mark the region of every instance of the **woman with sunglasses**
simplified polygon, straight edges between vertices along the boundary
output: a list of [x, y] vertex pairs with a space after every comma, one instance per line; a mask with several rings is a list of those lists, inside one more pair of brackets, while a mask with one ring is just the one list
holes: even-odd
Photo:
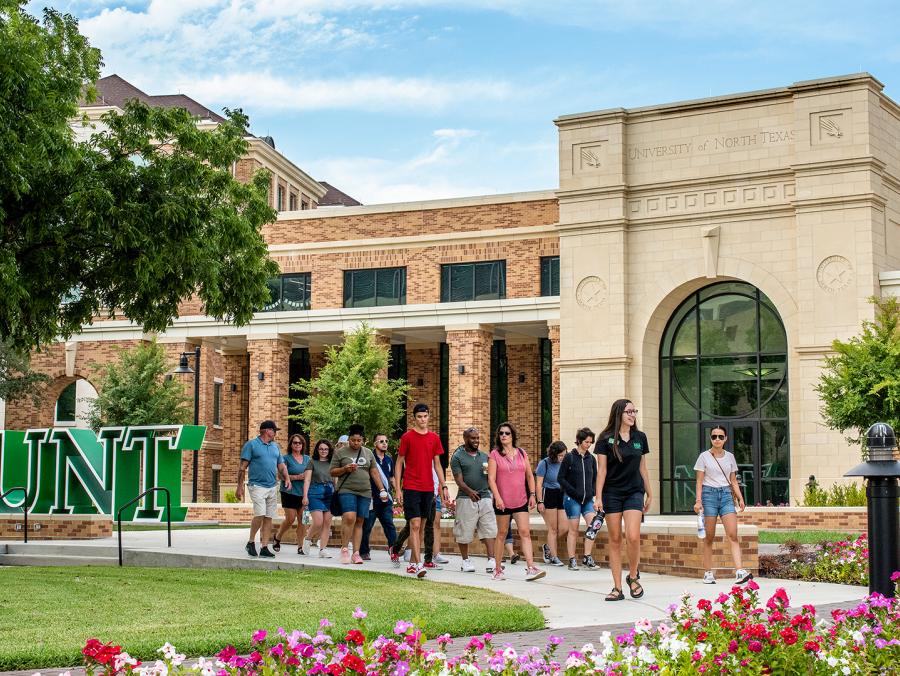
[[498, 426], [494, 446], [488, 459], [488, 481], [494, 500], [494, 507], [497, 523], [497, 534], [494, 547], [495, 565], [492, 579], [496, 581], [505, 579], [502, 564], [505, 535], [513, 518], [520, 536], [522, 549], [526, 559], [526, 581], [533, 581], [544, 577], [546, 573], [534, 565], [529, 523], [529, 512], [536, 507], [535, 492], [535, 478], [527, 455], [523, 449], [516, 447], [517, 437], [515, 429], [511, 423], [505, 422]]
[[306, 554], [303, 548], [305, 526], [302, 519], [303, 510], [308, 504], [308, 494], [312, 473], [310, 457], [306, 455], [307, 445], [305, 437], [300, 434], [292, 434], [288, 443], [288, 453], [283, 457], [291, 483], [290, 489], [286, 489], [283, 481], [281, 488], [281, 501], [285, 516], [274, 540], [273, 550], [278, 553], [281, 548], [281, 540], [296, 521], [298, 554]]
[[712, 568], [712, 555], [717, 519], [721, 519], [730, 546], [732, 558], [735, 568], [735, 584], [744, 584], [752, 578], [752, 574], [742, 567], [742, 557], [737, 528], [737, 511], [743, 512], [745, 505], [743, 497], [737, 478], [738, 467], [734, 455], [723, 448], [727, 439], [726, 429], [717, 426], [712, 428], [710, 432], [711, 448], [701, 453], [694, 466], [696, 473], [696, 500], [693, 511], [703, 514], [706, 534], [703, 543], [703, 563], [706, 570], [702, 581], [706, 584], [715, 584], [716, 580]]
[[649, 510], [652, 498], [646, 459], [649, 449], [646, 435], [637, 428], [636, 421], [637, 409], [629, 399], [619, 399], [613, 403], [606, 426], [599, 436], [594, 450], [598, 463], [597, 469], [596, 506], [597, 512], [605, 511], [605, 518], [609, 534], [608, 555], [614, 586], [606, 597], [605, 601], [619, 601], [624, 599], [621, 582], [623, 523], [628, 555], [629, 573], [624, 577], [632, 598], [641, 598], [645, 592], [639, 581], [640, 545], [640, 530], [642, 515]]
[[330, 472], [334, 449], [330, 441], [324, 439], [317, 442], [313, 451], [311, 485], [309, 491], [309, 510], [312, 522], [309, 534], [309, 539], [314, 541], [319, 549], [318, 557], [323, 558], [332, 558], [327, 549], [331, 533], [332, 515], [330, 511], [331, 498], [334, 491], [334, 484]]

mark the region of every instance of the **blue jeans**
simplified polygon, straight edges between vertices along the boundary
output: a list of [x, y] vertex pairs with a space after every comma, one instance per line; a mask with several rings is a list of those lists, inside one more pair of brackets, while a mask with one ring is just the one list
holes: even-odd
[[368, 518], [370, 510], [370, 504], [373, 499], [369, 496], [360, 496], [355, 494], [340, 492], [339, 497], [340, 504], [343, 513], [355, 513], [357, 519], [364, 520]]
[[563, 499], [563, 507], [568, 518], [578, 520], [580, 517], [595, 514], [594, 501], [592, 497], [585, 502], [581, 503], [566, 494]]
[[736, 513], [733, 497], [729, 487], [714, 487], [702, 485], [701, 501], [703, 507], [704, 517], [717, 517], [729, 514]]
[[370, 553], [369, 537], [377, 519], [382, 527], [389, 546], [393, 546], [397, 538], [397, 533], [393, 521], [393, 502], [382, 502], [380, 499], [376, 498], [363, 525], [362, 537], [360, 547], [360, 554], [365, 555]]

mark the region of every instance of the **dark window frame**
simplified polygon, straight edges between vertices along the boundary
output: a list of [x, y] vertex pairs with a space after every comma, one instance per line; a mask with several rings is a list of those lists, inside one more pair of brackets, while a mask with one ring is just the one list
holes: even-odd
[[[442, 264], [441, 269], [441, 283], [440, 302], [466, 302], [478, 300], [501, 300], [506, 298], [506, 259], [465, 262], [460, 263]], [[497, 292], [496, 296], [492, 293], [487, 297], [478, 298], [478, 272], [487, 270], [487, 275], [492, 275], [493, 271], [490, 266], [498, 266]], [[459, 297], [461, 289], [453, 289], [455, 273], [461, 276], [465, 276], [467, 272], [466, 268], [471, 268], [471, 294], [463, 294], [467, 297]], [[493, 280], [489, 280], [489, 284], [493, 284]]]
[[[310, 309], [311, 301], [311, 272], [303, 272], [301, 273], [286, 273], [269, 280], [270, 290], [272, 293], [272, 300], [259, 311], [264, 312], [293, 311], [306, 311]], [[296, 302], [285, 300], [285, 281], [298, 281], [302, 279], [304, 283], [304, 296], [300, 302], [300, 307], [288, 306], [285, 304]], [[275, 287], [277, 283], [277, 291]]]
[[556, 256], [547, 256], [541, 257], [540, 264], [540, 280], [541, 296], [560, 296], [560, 273], [559, 266], [560, 258], [557, 254]]
[[[344, 270], [343, 308], [385, 307], [386, 306], [405, 305], [407, 296], [407, 266], [396, 266], [387, 268], [368, 268]], [[378, 292], [379, 284], [379, 276], [389, 275], [394, 276], [399, 273], [400, 277], [399, 281], [400, 291], [389, 298], [390, 302], [380, 301]], [[372, 287], [374, 295], [371, 304], [366, 304], [364, 299], [354, 299], [354, 290], [358, 276], [373, 273]], [[396, 286], [398, 282], [394, 281], [392, 285]]]
[[213, 385], [213, 415], [212, 424], [215, 426], [222, 426], [221, 406], [223, 387], [225, 383], [216, 381]]

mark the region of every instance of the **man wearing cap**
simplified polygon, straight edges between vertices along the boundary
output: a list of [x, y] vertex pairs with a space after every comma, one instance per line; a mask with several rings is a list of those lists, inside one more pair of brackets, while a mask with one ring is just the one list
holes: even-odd
[[248, 555], [257, 556], [255, 541], [257, 532], [261, 530], [260, 539], [261, 547], [259, 553], [260, 557], [274, 558], [274, 553], [269, 550], [268, 546], [271, 536], [273, 519], [277, 509], [277, 480], [280, 475], [287, 490], [290, 490], [291, 482], [278, 445], [274, 442], [275, 434], [279, 429], [273, 420], [265, 420], [260, 424], [259, 435], [244, 444], [240, 456], [241, 460], [236, 489], [236, 498], [243, 502], [245, 474], [248, 474], [249, 495], [253, 506], [253, 517], [250, 528], [250, 538], [246, 545]]

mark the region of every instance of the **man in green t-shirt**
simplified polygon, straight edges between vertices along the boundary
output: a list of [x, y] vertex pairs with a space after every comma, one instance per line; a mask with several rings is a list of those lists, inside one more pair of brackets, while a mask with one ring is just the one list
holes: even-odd
[[480, 436], [478, 431], [475, 427], [465, 430], [463, 434], [464, 444], [456, 449], [450, 463], [450, 468], [458, 487], [454, 533], [462, 558], [461, 571], [474, 573], [475, 569], [468, 557], [468, 549], [477, 532], [478, 538], [484, 543], [489, 560], [493, 560], [494, 540], [497, 534], [496, 516], [494, 512], [492, 495], [489, 487], [487, 474], [488, 456], [479, 450]]
[[349, 548], [352, 542], [352, 564], [362, 564], [363, 560], [359, 552], [363, 526], [368, 516], [372, 497], [371, 480], [379, 490], [379, 499], [386, 502], [390, 498], [382, 483], [374, 455], [371, 450], [363, 446], [363, 438], [364, 429], [362, 425], [351, 425], [349, 429], [348, 446], [335, 450], [331, 463], [331, 476], [336, 478], [336, 488], [341, 508], [342, 535], [341, 564], [351, 563]]

